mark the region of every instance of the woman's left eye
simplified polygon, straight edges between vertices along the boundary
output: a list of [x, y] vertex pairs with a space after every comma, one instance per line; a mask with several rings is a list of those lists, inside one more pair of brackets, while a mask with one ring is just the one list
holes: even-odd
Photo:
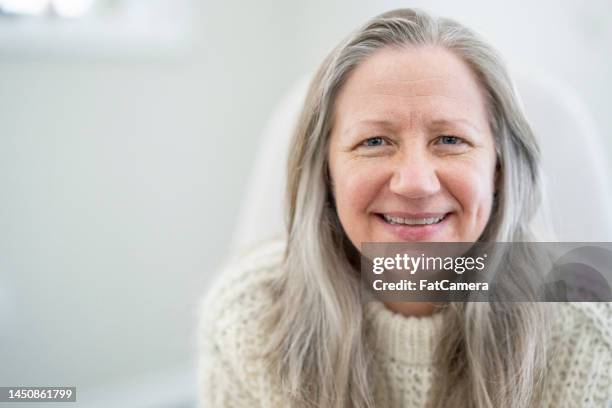
[[455, 145], [463, 143], [463, 140], [460, 138], [455, 136], [443, 135], [438, 138], [437, 141], [439, 144], [448, 145]]

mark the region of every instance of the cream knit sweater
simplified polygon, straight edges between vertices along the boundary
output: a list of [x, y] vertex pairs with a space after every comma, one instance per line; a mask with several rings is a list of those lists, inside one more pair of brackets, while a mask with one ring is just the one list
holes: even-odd
[[[272, 303], [268, 283], [278, 273], [284, 247], [280, 241], [265, 246], [226, 267], [202, 302], [199, 338], [199, 401], [201, 407], [287, 407], [276, 380], [265, 368], [264, 362], [255, 356], [268, 336], [258, 323], [258, 318]], [[558, 317], [553, 325], [552, 342], [555, 357], [550, 359], [549, 384], [545, 392], [544, 407], [612, 407], [612, 305], [608, 303], [557, 303], [555, 309]], [[424, 407], [427, 401], [432, 377], [432, 353], [443, 322], [440, 314], [425, 318], [407, 317], [392, 312], [379, 302], [368, 302], [364, 308], [367, 334], [375, 345], [373, 370], [375, 381], [372, 390], [377, 407]]]

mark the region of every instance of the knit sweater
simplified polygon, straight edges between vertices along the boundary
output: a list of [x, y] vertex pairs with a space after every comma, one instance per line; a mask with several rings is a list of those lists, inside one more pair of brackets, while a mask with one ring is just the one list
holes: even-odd
[[[271, 306], [273, 299], [269, 283], [280, 273], [284, 244], [276, 242], [268, 244], [228, 265], [219, 276], [201, 304], [199, 339], [199, 402], [201, 407], [288, 407], [285, 397], [272, 373], [267, 370], [265, 362], [258, 354], [269, 335], [262, 328], [260, 317]], [[551, 336], [553, 357], [550, 357], [547, 384], [542, 407], [612, 407], [612, 303], [556, 303]], [[372, 394], [377, 407], [391, 408], [402, 407], [422, 407], [426, 405], [433, 378], [433, 352], [443, 324], [443, 317], [440, 313], [427, 317], [407, 317], [393, 312], [376, 300], [365, 304], [363, 309], [366, 335], [374, 346], [372, 370], [373, 375]]]

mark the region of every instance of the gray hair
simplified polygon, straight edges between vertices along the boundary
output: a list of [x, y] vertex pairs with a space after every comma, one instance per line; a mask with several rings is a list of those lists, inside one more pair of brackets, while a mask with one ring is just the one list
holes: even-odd
[[[420, 10], [400, 9], [381, 14], [368, 22], [332, 51], [323, 63], [312, 82], [292, 141], [288, 166], [286, 225], [288, 238], [282, 274], [275, 286], [278, 299], [268, 318], [273, 333], [266, 352], [293, 406], [300, 407], [374, 407], [368, 382], [370, 357], [364, 339], [364, 321], [359, 289], [358, 251], [349, 241], [339, 221], [331, 193], [327, 154], [336, 96], [352, 71], [376, 51], [386, 47], [440, 46], [452, 52], [471, 67], [485, 93], [490, 124], [495, 140], [499, 176], [490, 220], [479, 240], [489, 242], [521, 242], [535, 240], [529, 224], [539, 204], [539, 150], [535, 139], [518, 102], [517, 95], [502, 61], [494, 49], [473, 32], [453, 20], [432, 17]], [[543, 388], [547, 349], [542, 326], [547, 320], [546, 311], [537, 304], [521, 303], [501, 309], [494, 303], [450, 303], [444, 308], [445, 330], [436, 352], [437, 378], [432, 406], [439, 407], [457, 406], [518, 408], [536, 405]]]

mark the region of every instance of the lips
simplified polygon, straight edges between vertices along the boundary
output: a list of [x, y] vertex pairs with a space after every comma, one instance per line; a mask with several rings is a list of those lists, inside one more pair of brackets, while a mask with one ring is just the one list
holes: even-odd
[[447, 227], [453, 214], [440, 212], [432, 213], [419, 213], [417, 214], [392, 212], [394, 213], [380, 213], [376, 214], [378, 220], [381, 222], [382, 226], [394, 236], [396, 240], [403, 241], [425, 241], [434, 239], [437, 236]]
[[383, 218], [390, 224], [408, 225], [429, 225], [436, 224], [442, 221], [446, 214], [440, 213], [440, 214], [425, 216], [407, 216], [403, 217], [386, 214], [382, 214]]

